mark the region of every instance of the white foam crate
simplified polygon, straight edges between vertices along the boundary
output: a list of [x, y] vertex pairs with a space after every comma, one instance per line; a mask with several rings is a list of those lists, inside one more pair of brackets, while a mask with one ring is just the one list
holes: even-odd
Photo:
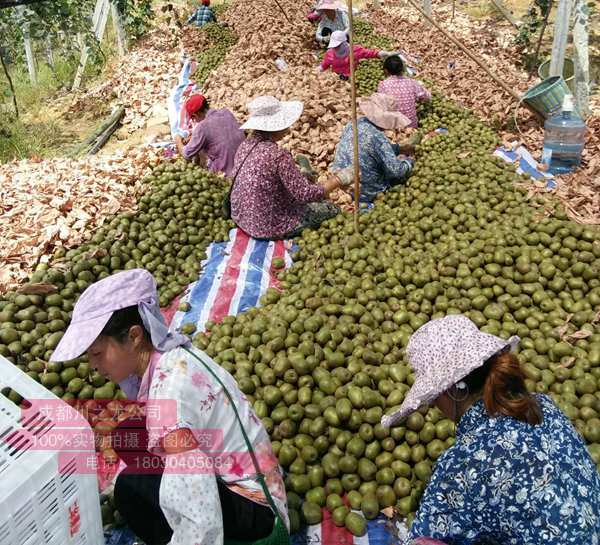
[[[30, 447], [40, 443], [39, 438], [54, 429], [54, 434], [63, 426], [49, 418], [55, 411], [47, 413], [38, 410], [30, 417], [23, 419], [21, 410], [0, 392], [0, 545], [104, 545], [97, 480], [96, 473], [79, 471], [76, 467], [76, 457], [95, 456], [92, 443], [90, 451], [80, 450], [76, 452], [43, 450]], [[65, 403], [0, 355], [0, 390], [9, 386], [27, 400], [52, 400], [51, 404]], [[81, 421], [76, 424], [78, 430], [91, 434], [91, 430], [87, 422], [80, 416]], [[59, 456], [61, 456], [61, 469], [59, 472]], [[7, 437], [12, 437], [9, 445]]]

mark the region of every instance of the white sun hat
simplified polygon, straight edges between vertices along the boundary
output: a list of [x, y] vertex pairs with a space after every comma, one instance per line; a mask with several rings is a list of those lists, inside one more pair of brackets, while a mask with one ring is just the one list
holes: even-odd
[[422, 326], [411, 336], [406, 351], [409, 362], [414, 371], [415, 380], [400, 408], [392, 414], [383, 416], [381, 422], [384, 427], [389, 427], [400, 421], [423, 405], [429, 404], [444, 392], [462, 380], [473, 371], [483, 365], [490, 358], [500, 352], [509, 349], [514, 350], [520, 339], [516, 335], [507, 340], [481, 331], [477, 327], [468, 317], [460, 315], [451, 315], [433, 320]]
[[342, 31], [335, 31], [330, 35], [330, 40], [328, 45], [328, 49], [334, 48], [346, 42], [347, 42], [347, 36], [346, 32]]
[[301, 116], [303, 109], [303, 103], [299, 101], [281, 101], [272, 96], [259, 96], [246, 105], [247, 106], [250, 116], [247, 120], [240, 128], [244, 130], [257, 130], [271, 132], [275, 132], [286, 129], [295, 123]]

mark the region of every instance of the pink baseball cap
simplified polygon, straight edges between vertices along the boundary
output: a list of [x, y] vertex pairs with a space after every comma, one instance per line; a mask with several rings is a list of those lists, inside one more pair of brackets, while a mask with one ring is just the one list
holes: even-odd
[[452, 315], [433, 320], [422, 326], [411, 336], [406, 351], [409, 362], [414, 371], [415, 381], [399, 409], [392, 414], [383, 416], [381, 422], [383, 426], [390, 427], [421, 407], [434, 401], [437, 397], [485, 363], [489, 358], [506, 349], [515, 349], [520, 339], [516, 335], [507, 340], [480, 331], [470, 319], [462, 315]]
[[152, 275], [144, 269], [134, 269], [114, 274], [93, 284], [86, 289], [76, 302], [71, 321], [67, 330], [51, 356], [50, 361], [59, 362], [71, 360], [78, 357], [87, 350], [100, 334], [114, 312], [124, 308], [145, 303], [151, 306], [157, 306], [157, 292], [156, 283]]

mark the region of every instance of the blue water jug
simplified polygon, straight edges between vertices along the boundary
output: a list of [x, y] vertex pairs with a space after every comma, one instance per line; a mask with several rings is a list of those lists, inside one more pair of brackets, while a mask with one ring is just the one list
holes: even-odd
[[563, 174], [571, 172], [580, 165], [582, 152], [585, 144], [586, 125], [574, 110], [573, 95], [566, 94], [563, 101], [562, 111], [546, 120], [542, 158], [542, 163], [548, 166], [548, 171], [553, 174]]

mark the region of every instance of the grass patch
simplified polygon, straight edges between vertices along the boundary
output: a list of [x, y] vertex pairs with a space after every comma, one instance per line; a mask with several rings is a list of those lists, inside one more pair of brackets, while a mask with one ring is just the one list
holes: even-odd
[[3, 115], [0, 124], [0, 164], [17, 159], [29, 158], [34, 156], [45, 157], [53, 155], [64, 147], [67, 142], [72, 138], [72, 134], [65, 131], [61, 124], [53, 120], [25, 123], [21, 120], [11, 120]]

